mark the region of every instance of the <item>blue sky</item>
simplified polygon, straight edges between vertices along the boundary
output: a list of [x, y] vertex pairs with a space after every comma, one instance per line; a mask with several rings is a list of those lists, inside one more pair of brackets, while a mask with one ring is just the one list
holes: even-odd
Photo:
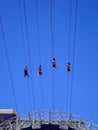
[[[72, 112], [83, 116], [89, 119], [94, 122], [98, 123], [98, 93], [97, 95], [98, 87], [98, 68], [97, 70], [98, 62], [98, 16], [98, 0], [77, 0], [78, 2], [77, 22], [76, 43], [75, 59], [74, 70], [74, 74], [72, 106]], [[30, 111], [34, 108], [31, 84], [31, 78], [25, 79], [23, 75], [23, 71], [25, 66], [24, 54], [23, 45], [25, 48], [25, 52], [27, 63], [28, 68], [30, 72], [29, 65], [28, 51], [27, 47], [26, 38], [25, 20], [23, 8], [23, 2], [24, 1], [20, 0], [20, 4], [21, 8], [24, 37], [24, 43], [22, 40], [20, 18], [19, 10], [18, 5], [18, 0], [0, 0], [0, 16], [2, 17], [2, 21], [5, 37], [8, 54], [14, 86], [17, 104], [19, 113], [22, 113]], [[28, 36], [29, 41], [31, 61], [34, 92], [35, 102], [37, 111], [43, 108], [48, 110], [52, 108], [52, 79], [51, 56], [51, 46], [50, 11], [50, 0], [38, 0], [38, 15], [39, 23], [40, 45], [41, 63], [43, 68], [42, 83], [44, 101], [44, 105], [42, 108], [41, 93], [41, 81], [37, 74], [39, 63], [40, 65], [39, 58], [37, 31], [36, 16], [36, 11], [35, 0], [25, 0], [27, 19], [28, 32], [29, 38]], [[55, 50], [55, 56], [57, 63], [57, 70], [54, 70], [55, 76], [55, 109], [60, 110], [66, 110], [66, 92], [67, 80], [66, 65], [68, 61], [68, 48], [69, 28], [70, 24], [69, 20], [70, 10], [70, 0], [54, 0], [54, 28]], [[15, 105], [14, 101], [13, 94], [6, 55], [4, 46], [4, 42], [2, 37], [1, 28], [0, 29], [0, 90], [0, 108], [11, 108], [15, 109]], [[70, 61], [72, 64], [73, 45], [74, 37], [73, 32], [74, 34], [75, 9], [75, 0], [72, 0], [72, 18], [71, 22], [70, 49]], [[71, 81], [71, 73], [69, 76], [69, 88]], [[30, 101], [32, 105], [31, 108]]]

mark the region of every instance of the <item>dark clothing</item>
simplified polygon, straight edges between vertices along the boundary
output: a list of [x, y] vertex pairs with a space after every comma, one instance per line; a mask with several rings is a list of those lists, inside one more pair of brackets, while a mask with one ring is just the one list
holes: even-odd
[[39, 66], [38, 75], [42, 76], [40, 75], [42, 75], [42, 66], [41, 65]]
[[67, 66], [67, 71], [70, 72], [71, 71], [70, 66], [71, 65], [68, 61]]
[[53, 58], [52, 63], [52, 67], [55, 68], [56, 68], [56, 62], [55, 58]]
[[24, 77], [29, 77], [28, 71], [26, 67], [24, 70]]
[[70, 71], [70, 67], [68, 65], [67, 70], [69, 73]]

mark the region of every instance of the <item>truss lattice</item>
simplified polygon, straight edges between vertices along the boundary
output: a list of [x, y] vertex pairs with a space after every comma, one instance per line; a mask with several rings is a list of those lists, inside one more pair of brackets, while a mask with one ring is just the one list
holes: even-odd
[[75, 128], [73, 129], [80, 130], [98, 130], [98, 125], [95, 124], [86, 120], [80, 116], [75, 114], [65, 113], [67, 112], [57, 110], [51, 111], [41, 110], [43, 111], [35, 111], [28, 113], [19, 115], [3, 122], [1, 123], [0, 124], [0, 130], [21, 130], [25, 128], [27, 128], [31, 126], [33, 128], [31, 129], [36, 129], [41, 128], [41, 125], [46, 124], [52, 124], [59, 125], [59, 128], [64, 129], [68, 129], [68, 127]]

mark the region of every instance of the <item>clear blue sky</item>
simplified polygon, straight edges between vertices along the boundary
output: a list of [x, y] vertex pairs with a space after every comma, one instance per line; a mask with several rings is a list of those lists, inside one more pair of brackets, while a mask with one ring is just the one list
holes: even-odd
[[[86, 117], [92, 121], [98, 123], [98, 67], [98, 7], [98, 0], [78, 0], [78, 17], [77, 22], [76, 45], [74, 72], [73, 93], [72, 108], [72, 112]], [[24, 19], [23, 5], [23, 1], [20, 0], [21, 10], [22, 11], [23, 29], [25, 39], [24, 44], [22, 40], [20, 18], [18, 4], [18, 0], [0, 0], [0, 15], [2, 18], [2, 22], [4, 30], [6, 43], [12, 75], [17, 103], [18, 107], [18, 112], [21, 113], [31, 111], [30, 104], [29, 95], [33, 106], [33, 103], [30, 78], [28, 80], [29, 86], [29, 90], [27, 84], [27, 79], [24, 79], [23, 72], [25, 65], [24, 55], [23, 50], [23, 43], [26, 50], [26, 56], [28, 67], [29, 65], [27, 44], [26, 41], [26, 33]], [[55, 48], [55, 55], [57, 63], [57, 70], [55, 70], [55, 89], [56, 87], [55, 94], [55, 109], [60, 110], [66, 110], [66, 85], [67, 79], [66, 66], [68, 59], [68, 54], [69, 20], [70, 4], [70, 0], [54, 0], [54, 4], [55, 8], [54, 15]], [[52, 70], [51, 65], [51, 47], [50, 12], [50, 0], [38, 0], [39, 27], [40, 39], [40, 44], [41, 62], [43, 69], [42, 82], [44, 102], [44, 109], [51, 109], [52, 105], [51, 101], [52, 99], [52, 78], [51, 74]], [[36, 16], [36, 11], [35, 0], [25, 0], [26, 6], [27, 21], [29, 37], [30, 54], [31, 58], [32, 72], [34, 92], [36, 107], [38, 110], [42, 109], [41, 92], [41, 85], [40, 78], [37, 74], [39, 64], [38, 45], [37, 31]], [[2, 37], [1, 28], [0, 29], [0, 108], [11, 108], [15, 109], [15, 105], [13, 95], [7, 60], [4, 46], [4, 42]], [[72, 0], [72, 24], [70, 40], [71, 41], [70, 52], [70, 60], [72, 63], [73, 45], [74, 20], [75, 18], [75, 0]], [[69, 88], [70, 86], [71, 78], [69, 81]]]

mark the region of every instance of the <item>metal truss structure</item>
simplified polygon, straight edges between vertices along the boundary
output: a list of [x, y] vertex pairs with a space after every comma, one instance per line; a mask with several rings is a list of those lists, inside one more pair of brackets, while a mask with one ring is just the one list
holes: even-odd
[[41, 110], [43, 111], [35, 111], [28, 113], [16, 116], [12, 118], [1, 123], [0, 124], [0, 130], [20, 130], [30, 127], [32, 127], [32, 129], [36, 129], [41, 128], [41, 125], [50, 124], [58, 125], [60, 129], [65, 129], [67, 130], [69, 126], [70, 127], [76, 130], [98, 130], [98, 125], [95, 124], [86, 120], [80, 116], [75, 114], [65, 113], [67, 112], [57, 110], [51, 111]]

